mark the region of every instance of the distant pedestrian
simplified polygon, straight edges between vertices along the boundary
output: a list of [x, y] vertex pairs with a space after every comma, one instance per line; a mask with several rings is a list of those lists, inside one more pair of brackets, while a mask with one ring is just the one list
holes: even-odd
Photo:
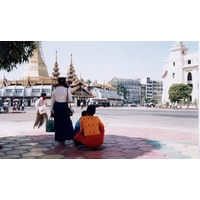
[[9, 110], [9, 104], [7, 100], [4, 102], [4, 104], [3, 108], [5, 112], [8, 112]]
[[80, 104], [82, 110], [84, 106], [84, 103], [82, 102]]
[[17, 109], [17, 102], [15, 101], [13, 101], [13, 111], [16, 111]]
[[21, 111], [24, 111], [25, 104], [26, 103], [22, 102], [21, 109]]
[[20, 111], [20, 104], [18, 100], [17, 105], [17, 110]]
[[36, 115], [36, 119], [33, 127], [34, 129], [37, 125], [39, 129], [40, 128], [48, 118], [48, 116], [46, 112], [46, 106], [47, 104], [45, 100], [46, 100], [46, 93], [42, 93], [40, 98], [35, 102], [35, 106], [37, 110]]
[[9, 104], [7, 100], [4, 102], [4, 106], [7, 107], [9, 106]]

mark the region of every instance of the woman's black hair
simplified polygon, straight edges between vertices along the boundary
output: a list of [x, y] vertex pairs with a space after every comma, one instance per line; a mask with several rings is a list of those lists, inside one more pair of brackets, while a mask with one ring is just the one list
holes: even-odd
[[58, 83], [61, 85], [65, 85], [66, 81], [66, 78], [64, 77], [59, 77], [58, 79]]
[[92, 115], [94, 115], [96, 111], [96, 107], [94, 105], [90, 105], [86, 108], [88, 109], [86, 110], [88, 115], [94, 116]]

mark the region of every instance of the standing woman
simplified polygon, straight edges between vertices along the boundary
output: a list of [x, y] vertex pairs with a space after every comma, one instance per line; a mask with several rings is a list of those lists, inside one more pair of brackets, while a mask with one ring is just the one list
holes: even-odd
[[55, 139], [55, 141], [58, 141], [58, 145], [61, 145], [65, 143], [65, 140], [72, 140], [73, 138], [73, 127], [72, 122], [68, 113], [68, 102], [72, 102], [72, 96], [69, 89], [65, 87], [66, 82], [66, 78], [65, 77], [62, 77], [58, 78], [58, 87], [52, 92], [51, 103], [51, 116], [55, 117], [54, 118]]

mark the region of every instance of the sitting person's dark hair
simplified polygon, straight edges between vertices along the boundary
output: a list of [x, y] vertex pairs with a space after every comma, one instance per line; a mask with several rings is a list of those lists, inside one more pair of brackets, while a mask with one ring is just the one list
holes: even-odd
[[89, 115], [93, 116], [94, 115], [96, 111], [96, 107], [93, 105], [89, 105], [87, 108], [86, 113], [87, 111], [87, 115]]
[[85, 110], [84, 111], [83, 110], [81, 114], [82, 118], [84, 116], [86, 116], [87, 112]]

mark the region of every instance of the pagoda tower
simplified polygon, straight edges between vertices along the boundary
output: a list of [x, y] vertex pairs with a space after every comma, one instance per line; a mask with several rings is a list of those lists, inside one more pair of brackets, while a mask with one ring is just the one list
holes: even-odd
[[43, 54], [42, 50], [41, 41], [37, 41], [35, 42], [37, 47], [34, 51], [33, 56], [30, 58], [28, 63], [26, 63], [24, 71], [21, 77], [21, 79], [23, 79], [29, 77], [32, 79], [39, 80], [48, 78], [49, 80], [49, 77], [46, 65], [44, 61]]
[[55, 67], [53, 69], [52, 75], [54, 75], [50, 78], [53, 80], [57, 81], [57, 79], [58, 79], [60, 74], [59, 71], [57, 59], [57, 50], [56, 52], [56, 60], [54, 65]]
[[73, 83], [73, 81], [77, 79], [77, 76], [76, 76], [74, 68], [72, 62], [72, 53], [71, 55], [71, 59], [70, 64], [67, 75], [66, 76], [66, 80], [69, 86]]

